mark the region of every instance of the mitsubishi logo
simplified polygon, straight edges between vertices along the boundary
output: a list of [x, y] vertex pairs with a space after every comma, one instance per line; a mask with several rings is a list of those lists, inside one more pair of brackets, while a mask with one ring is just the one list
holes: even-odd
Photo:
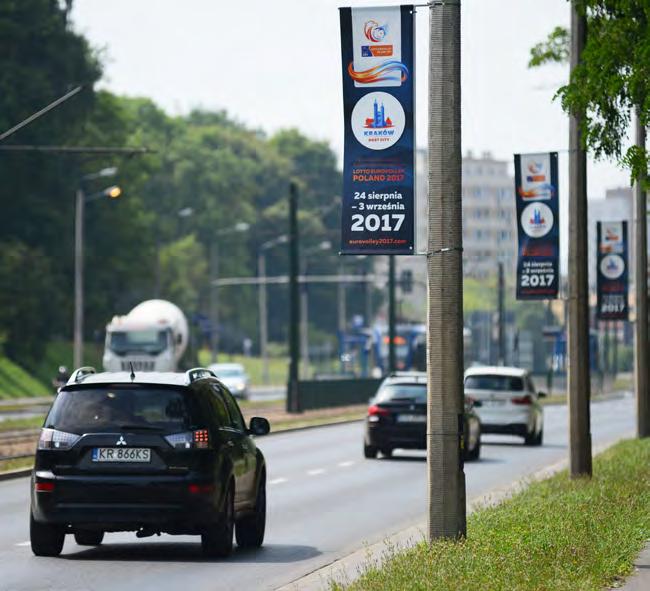
[[127, 444], [122, 435], [116, 443], [117, 446], [122, 445], [126, 446]]

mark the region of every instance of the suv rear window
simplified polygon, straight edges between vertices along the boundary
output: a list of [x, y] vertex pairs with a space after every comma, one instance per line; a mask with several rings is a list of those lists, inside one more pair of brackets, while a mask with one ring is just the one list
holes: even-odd
[[503, 391], [522, 391], [524, 388], [524, 383], [522, 377], [495, 375], [473, 375], [467, 377], [464, 384], [466, 389]]
[[191, 395], [188, 391], [165, 388], [124, 386], [111, 386], [113, 387], [87, 388], [60, 392], [55, 401], [46, 420], [45, 426], [63, 431], [80, 434], [125, 428], [157, 429], [168, 432], [179, 432], [185, 430], [193, 424], [192, 417], [199, 414], [193, 411], [194, 403]]
[[426, 384], [389, 384], [382, 387], [377, 394], [375, 401], [376, 403], [405, 401], [422, 403], [427, 401], [427, 388]]

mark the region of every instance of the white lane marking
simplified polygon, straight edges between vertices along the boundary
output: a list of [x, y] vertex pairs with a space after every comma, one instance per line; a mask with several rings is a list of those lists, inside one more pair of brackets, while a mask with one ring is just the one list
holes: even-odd
[[26, 542], [16, 543], [15, 546], [20, 547], [25, 547], [30, 546], [30, 542], [28, 541]]
[[280, 477], [280, 478], [273, 479], [269, 481], [269, 483], [270, 485], [279, 484], [286, 482], [287, 482], [287, 479], [285, 478]]
[[314, 476], [319, 475], [325, 472], [325, 469], [313, 469], [315, 470], [311, 470], [307, 471], [307, 474], [310, 476]]
[[338, 466], [343, 468], [348, 467], [349, 467], [355, 464], [355, 462], [353, 461], [346, 461], [338, 463]]

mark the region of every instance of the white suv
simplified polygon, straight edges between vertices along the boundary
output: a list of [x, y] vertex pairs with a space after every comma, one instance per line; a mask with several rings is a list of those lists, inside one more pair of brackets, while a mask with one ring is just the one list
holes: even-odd
[[538, 400], [546, 394], [536, 391], [529, 372], [524, 369], [513, 367], [494, 367], [482, 366], [468, 369], [465, 373], [464, 388], [465, 396], [477, 400], [476, 411], [480, 418], [483, 433], [509, 434], [523, 436], [526, 445], [541, 445], [543, 440], [543, 410]]

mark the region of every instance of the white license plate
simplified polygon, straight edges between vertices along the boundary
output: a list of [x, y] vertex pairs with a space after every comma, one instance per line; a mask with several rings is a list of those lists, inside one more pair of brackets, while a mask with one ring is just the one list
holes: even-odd
[[487, 407], [495, 407], [504, 406], [506, 401], [504, 400], [486, 400], [482, 401], [482, 406]]
[[426, 423], [427, 419], [426, 415], [401, 414], [397, 416], [397, 423]]
[[93, 448], [92, 453], [92, 462], [137, 462], [146, 463], [151, 461], [151, 450], [148, 448]]

